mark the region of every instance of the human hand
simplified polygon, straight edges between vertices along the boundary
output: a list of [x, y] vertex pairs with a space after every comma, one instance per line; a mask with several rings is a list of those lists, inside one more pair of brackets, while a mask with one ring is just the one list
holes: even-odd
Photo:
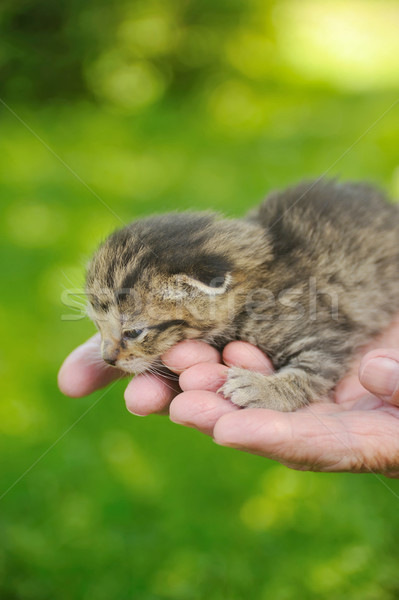
[[[172, 421], [196, 428], [213, 437], [217, 443], [268, 457], [298, 470], [369, 472], [382, 473], [389, 477], [399, 477], [399, 349], [399, 317], [382, 336], [366, 349], [363, 359], [355, 361], [350, 372], [337, 386], [334, 402], [316, 403], [292, 413], [282, 413], [265, 409], [240, 409], [216, 393], [226, 378], [227, 365], [244, 367], [267, 374], [272, 372], [271, 363], [260, 350], [245, 342], [233, 342], [227, 345], [222, 356], [213, 348], [202, 342], [186, 340], [173, 348], [162, 358], [169, 369], [179, 375], [180, 388], [165, 376], [138, 375], [128, 385], [125, 393], [126, 405], [131, 412], [141, 415], [169, 412]], [[95, 336], [67, 358], [60, 372], [59, 381], [61, 390], [72, 396], [83, 396], [108, 383], [121, 374], [99, 361], [99, 337]]]

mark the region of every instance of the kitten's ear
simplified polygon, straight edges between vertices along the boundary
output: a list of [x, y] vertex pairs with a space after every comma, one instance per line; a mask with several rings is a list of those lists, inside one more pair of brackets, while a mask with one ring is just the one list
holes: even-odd
[[230, 287], [232, 280], [231, 272], [227, 272], [222, 276], [220, 275], [205, 282], [193, 276], [182, 273], [178, 273], [170, 278], [171, 289], [175, 292], [177, 298], [181, 298], [187, 296], [191, 296], [201, 294], [206, 294], [210, 296], [214, 296], [224, 294]]
[[215, 296], [224, 294], [229, 288], [232, 282], [232, 277], [231, 273], [232, 267], [231, 263], [223, 255], [208, 253], [210, 254], [203, 254], [187, 260], [186, 264], [182, 264], [177, 267], [175, 271], [170, 274], [169, 283], [169, 297], [180, 299], [187, 297], [194, 297], [203, 294], [210, 296]]

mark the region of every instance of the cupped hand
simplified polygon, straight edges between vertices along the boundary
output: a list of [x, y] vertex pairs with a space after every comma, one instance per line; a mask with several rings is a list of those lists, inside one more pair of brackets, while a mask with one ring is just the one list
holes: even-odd
[[[172, 348], [162, 359], [171, 373], [176, 373], [176, 381], [168, 375], [139, 375], [129, 382], [124, 395], [129, 412], [139, 415], [169, 412], [172, 421], [198, 429], [213, 437], [216, 443], [267, 457], [298, 470], [366, 472], [381, 473], [389, 477], [399, 477], [399, 315], [387, 331], [363, 351], [362, 357], [354, 361], [350, 372], [337, 386], [333, 401], [316, 403], [292, 413], [282, 413], [266, 409], [240, 409], [217, 393], [226, 378], [228, 367], [234, 365], [268, 374], [272, 372], [272, 364], [259, 349], [245, 342], [232, 342], [225, 347], [222, 355], [209, 345], [198, 341], [184, 341]], [[99, 336], [95, 336], [69, 355], [59, 373], [59, 388], [69, 396], [84, 396], [121, 376], [121, 372], [100, 362]]]

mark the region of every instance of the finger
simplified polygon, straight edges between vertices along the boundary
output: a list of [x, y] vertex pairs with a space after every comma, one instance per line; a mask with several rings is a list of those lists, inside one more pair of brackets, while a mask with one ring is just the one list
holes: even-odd
[[209, 391], [189, 391], [180, 394], [173, 400], [170, 406], [170, 417], [173, 422], [197, 429], [208, 435], [212, 435], [213, 430], [215, 425], [222, 416], [230, 412], [241, 410], [229, 401]]
[[204, 342], [195, 340], [186, 340], [179, 343], [165, 353], [162, 358], [163, 363], [167, 368], [176, 373], [181, 373], [186, 369], [196, 364], [209, 362], [214, 363], [219, 363], [221, 360], [220, 354], [215, 348]]
[[155, 413], [160, 414], [166, 414], [170, 403], [173, 397], [178, 393], [179, 389], [178, 382], [174, 382], [164, 376], [160, 375], [141, 374], [134, 377], [129, 383], [125, 391], [125, 400], [128, 411], [139, 416], [144, 416]]
[[228, 369], [224, 364], [201, 363], [193, 366], [185, 370], [180, 376], [179, 380], [180, 386], [183, 391], [202, 390], [217, 392], [219, 388], [223, 385], [227, 377]]
[[276, 411], [261, 409], [248, 409], [224, 415], [218, 420], [214, 427], [213, 436], [216, 443], [268, 457], [295, 468], [309, 470], [342, 471], [360, 468], [361, 463], [355, 451], [348, 447], [348, 435], [339, 419], [332, 415], [319, 414], [315, 406], [311, 413], [306, 409], [293, 413], [280, 413]]
[[101, 339], [100, 334], [96, 334], [72, 352], [65, 360], [58, 373], [58, 385], [60, 390], [69, 397], [83, 397], [107, 385], [112, 381], [123, 376], [122, 372], [106, 364], [101, 358], [100, 343]]
[[399, 350], [374, 350], [365, 355], [362, 360], [359, 369], [359, 379], [362, 385], [368, 390], [380, 398], [393, 404], [399, 407]]
[[334, 400], [337, 404], [344, 405], [349, 408], [351, 402], [353, 404], [360, 398], [361, 398], [367, 394], [367, 391], [364, 387], [360, 382], [358, 373], [354, 374], [349, 374], [342, 379], [337, 385], [335, 389]]
[[228, 344], [223, 351], [223, 362], [229, 366], [235, 366], [262, 373], [269, 374], [273, 372], [273, 367], [271, 362], [259, 348], [247, 342], [234, 341]]

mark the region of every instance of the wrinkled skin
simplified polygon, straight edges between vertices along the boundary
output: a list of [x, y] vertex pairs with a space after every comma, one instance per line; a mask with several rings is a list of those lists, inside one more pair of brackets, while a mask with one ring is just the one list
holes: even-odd
[[[145, 374], [137, 376], [128, 383], [125, 393], [126, 404], [129, 411], [137, 415], [162, 414], [169, 413], [171, 421], [195, 428], [212, 437], [216, 443], [274, 459], [289, 467], [300, 470], [380, 473], [392, 478], [399, 478], [399, 315], [390, 328], [362, 352], [362, 357], [355, 361], [350, 372], [337, 386], [334, 401], [316, 403], [292, 413], [285, 413], [264, 409], [240, 409], [217, 393], [226, 378], [227, 366], [237, 366], [267, 374], [272, 372], [271, 363], [259, 349], [245, 342], [233, 342], [227, 345], [221, 355], [212, 347], [200, 341], [186, 341], [179, 343], [163, 356], [163, 362], [170, 370], [179, 375], [178, 383], [167, 378]], [[71, 353], [64, 363], [59, 374], [59, 387], [65, 394], [74, 397], [84, 396], [108, 384], [123, 374], [99, 361], [100, 351], [100, 337], [96, 335]]]

